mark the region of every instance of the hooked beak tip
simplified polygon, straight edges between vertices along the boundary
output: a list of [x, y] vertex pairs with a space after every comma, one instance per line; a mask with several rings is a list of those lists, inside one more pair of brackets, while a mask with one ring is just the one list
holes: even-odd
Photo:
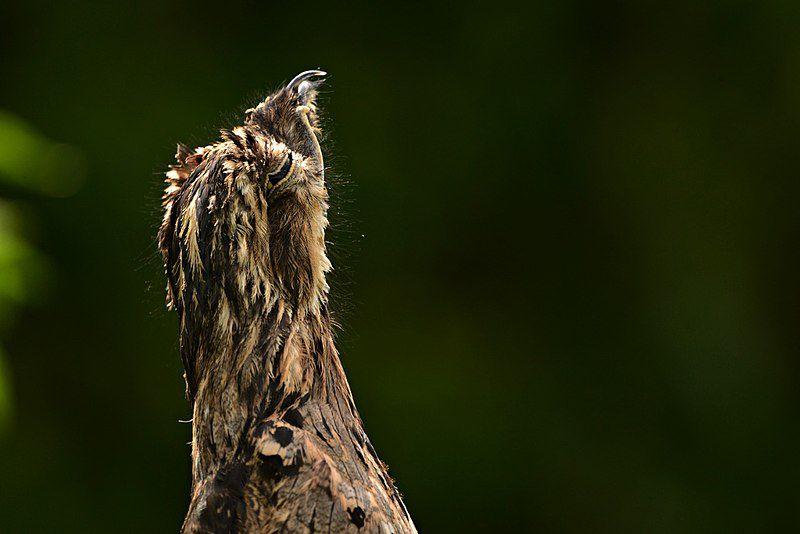
[[[323, 78], [328, 74], [324, 71], [320, 70], [307, 70], [297, 75], [287, 84], [286, 88], [290, 90], [297, 90], [302, 83], [309, 80], [313, 78]], [[312, 83], [318, 84], [324, 80], [322, 79], [316, 81]]]

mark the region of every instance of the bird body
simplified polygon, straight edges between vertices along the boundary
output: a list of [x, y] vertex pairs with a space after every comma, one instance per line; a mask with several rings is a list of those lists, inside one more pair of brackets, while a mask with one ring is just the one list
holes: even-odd
[[167, 179], [159, 241], [167, 276], [167, 303], [179, 314], [181, 355], [185, 370], [187, 396], [192, 404], [192, 496], [182, 530], [186, 533], [248, 532], [361, 532], [406, 533], [417, 532], [398, 492], [365, 433], [338, 356], [328, 306], [326, 274], [331, 268], [324, 245], [328, 203], [315, 93], [323, 72], [307, 71], [246, 113], [244, 124], [223, 132], [219, 142], [192, 150], [180, 145]]

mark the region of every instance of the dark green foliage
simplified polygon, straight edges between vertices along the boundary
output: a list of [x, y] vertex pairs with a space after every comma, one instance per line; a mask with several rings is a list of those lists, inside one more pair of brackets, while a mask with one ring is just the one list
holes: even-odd
[[217, 111], [228, 108], [232, 118], [268, 92], [267, 83], [319, 66], [330, 73], [325, 113], [332, 117], [333, 167], [340, 177], [333, 190], [334, 308], [345, 327], [339, 345], [369, 437], [402, 486], [406, 502], [420, 532], [781, 532], [797, 525], [800, 430], [798, 165], [795, 156], [800, 135], [800, 6], [792, 2], [547, 2], [476, 6], [314, 2], [271, 7], [265, 3], [6, 3], [0, 9], [1, 107], [28, 121], [47, 138], [67, 143], [86, 158], [84, 187], [68, 198], [24, 198], [37, 219], [33, 241], [54, 266], [47, 303], [21, 311], [5, 340], [5, 363], [13, 379], [13, 424], [0, 438], [0, 514], [3, 532], [176, 532], [186, 508], [189, 482], [187, 413], [173, 316], [163, 311], [163, 277], [155, 243], [163, 165], [173, 157], [175, 140], [202, 144], [230, 122]]

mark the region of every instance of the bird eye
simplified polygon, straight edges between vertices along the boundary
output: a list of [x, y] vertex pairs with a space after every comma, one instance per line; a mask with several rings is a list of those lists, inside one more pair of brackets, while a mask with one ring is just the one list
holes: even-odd
[[290, 151], [287, 156], [286, 160], [279, 170], [274, 173], [268, 175], [269, 182], [271, 186], [275, 186], [286, 177], [289, 173], [291, 169], [293, 162], [292, 155]]

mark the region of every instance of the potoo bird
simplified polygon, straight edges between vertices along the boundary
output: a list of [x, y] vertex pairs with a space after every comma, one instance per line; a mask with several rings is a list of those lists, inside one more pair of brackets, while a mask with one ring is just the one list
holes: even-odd
[[316, 97], [325, 72], [313, 70], [302, 73], [246, 113], [241, 125], [222, 131], [219, 141], [192, 150], [179, 144], [175, 163], [168, 172], [159, 240], [167, 278], [167, 303], [179, 316], [180, 352], [184, 367], [187, 395], [192, 407], [192, 499], [181, 531], [187, 533], [256, 532], [362, 532], [405, 533], [417, 532], [400, 496], [364, 430], [336, 350], [328, 306], [326, 275], [332, 268], [325, 251], [328, 201]]

